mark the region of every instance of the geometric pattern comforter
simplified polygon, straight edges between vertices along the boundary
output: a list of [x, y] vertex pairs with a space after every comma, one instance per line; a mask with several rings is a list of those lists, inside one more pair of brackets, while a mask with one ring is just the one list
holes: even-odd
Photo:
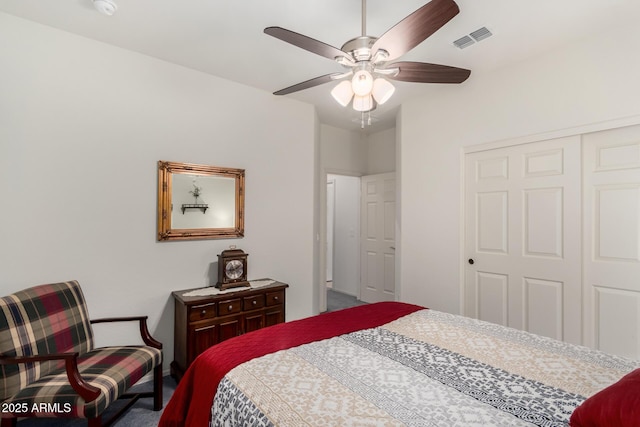
[[407, 315], [384, 325], [302, 345], [253, 359], [234, 368], [219, 383], [211, 411], [211, 426], [285, 426], [302, 425], [325, 426], [566, 426], [572, 411], [587, 398], [640, 366], [640, 362], [473, 319], [425, 309]]

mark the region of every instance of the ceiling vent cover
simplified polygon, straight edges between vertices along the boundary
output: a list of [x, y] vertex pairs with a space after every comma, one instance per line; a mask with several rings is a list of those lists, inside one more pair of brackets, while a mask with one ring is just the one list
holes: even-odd
[[470, 33], [470, 36], [476, 41], [480, 41], [485, 39], [491, 36], [493, 34], [485, 27], [483, 27], [479, 29]]
[[472, 38], [467, 35], [463, 37], [454, 41], [453, 44], [460, 49], [463, 49], [475, 43], [475, 42]]
[[468, 35], [466, 35], [454, 41], [453, 43], [457, 48], [463, 49], [475, 43], [485, 39], [493, 35], [485, 26], [479, 29], [472, 32]]

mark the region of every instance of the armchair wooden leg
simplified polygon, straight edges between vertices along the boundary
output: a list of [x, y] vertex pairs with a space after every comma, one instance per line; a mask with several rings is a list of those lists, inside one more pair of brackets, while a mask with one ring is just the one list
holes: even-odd
[[0, 427], [16, 427], [17, 423], [17, 418], [2, 418], [0, 423]]
[[162, 363], [154, 368], [154, 411], [160, 411], [163, 407], [163, 382]]

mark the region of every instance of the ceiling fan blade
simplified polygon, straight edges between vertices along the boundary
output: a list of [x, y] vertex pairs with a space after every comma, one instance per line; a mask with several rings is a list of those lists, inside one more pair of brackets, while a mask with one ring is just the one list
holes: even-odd
[[396, 62], [386, 66], [389, 68], [399, 68], [399, 73], [394, 76], [387, 76], [387, 78], [400, 81], [424, 83], [463, 83], [470, 75], [471, 71], [466, 69], [443, 65], [417, 62]]
[[306, 36], [283, 28], [274, 26], [265, 28], [264, 33], [301, 48], [324, 57], [334, 60], [338, 57], [345, 57], [350, 60], [353, 60], [348, 54], [335, 47]]
[[333, 73], [314, 78], [274, 92], [274, 95], [285, 95], [302, 90], [317, 86], [340, 78], [344, 73]]
[[381, 36], [374, 44], [371, 49], [373, 57], [379, 49], [388, 52], [389, 56], [387, 60], [393, 60], [408, 52], [434, 33], [460, 12], [456, 2], [452, 0], [432, 0], [405, 18]]

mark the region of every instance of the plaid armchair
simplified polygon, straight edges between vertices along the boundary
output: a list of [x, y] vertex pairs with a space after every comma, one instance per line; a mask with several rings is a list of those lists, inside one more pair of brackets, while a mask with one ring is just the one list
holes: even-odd
[[[108, 425], [131, 406], [140, 397], [154, 397], [154, 410], [162, 410], [162, 344], [151, 337], [147, 328], [146, 317], [113, 318], [90, 320], [82, 291], [77, 281], [42, 285], [23, 290], [0, 299], [0, 414], [3, 426], [15, 426], [17, 417], [64, 417], [87, 418], [89, 427]], [[94, 348], [92, 323], [137, 320], [145, 345]], [[127, 390], [150, 371], [154, 372], [154, 392], [127, 394]], [[103, 425], [102, 414], [113, 401], [121, 397], [130, 398], [129, 403]]]

